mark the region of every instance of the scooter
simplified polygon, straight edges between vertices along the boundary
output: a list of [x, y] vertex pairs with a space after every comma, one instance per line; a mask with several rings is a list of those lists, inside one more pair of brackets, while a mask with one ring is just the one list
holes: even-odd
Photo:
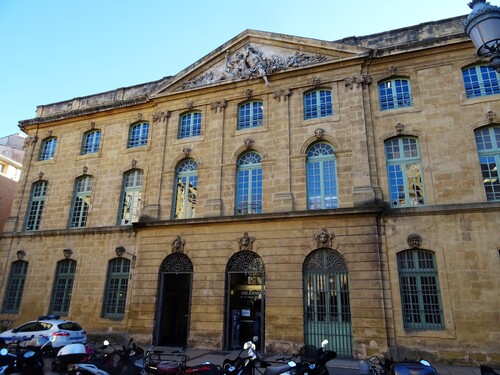
[[93, 356], [87, 363], [73, 363], [67, 365], [68, 372], [66, 373], [69, 375], [116, 375], [120, 374], [121, 368], [119, 368], [119, 362], [122, 354], [122, 350], [116, 348], [110, 344], [108, 340], [105, 340], [99, 350], [103, 350], [111, 347], [113, 351], [103, 353], [96, 351], [97, 355]]
[[252, 340], [245, 342], [242, 349], [238, 355], [235, 359], [225, 359], [222, 366], [224, 374], [235, 375], [249, 375], [254, 373], [255, 365], [255, 361], [259, 358], [255, 351], [256, 347], [255, 343], [258, 341], [258, 337], [254, 336]]
[[[326, 364], [337, 357], [337, 353], [334, 351], [325, 349], [328, 344], [328, 340], [323, 340], [319, 349], [308, 347], [307, 357], [303, 347], [299, 355], [295, 354], [290, 357], [277, 358], [276, 361], [279, 362], [288, 361], [287, 365], [275, 366], [270, 366], [270, 362], [261, 362], [261, 366], [266, 368], [263, 375], [287, 375], [291, 374], [310, 375], [328, 375], [328, 371]], [[300, 356], [300, 361], [296, 363], [295, 359]]]
[[73, 343], [65, 346], [60, 349], [54, 358], [51, 364], [51, 370], [56, 373], [63, 374], [68, 371], [68, 364], [78, 363], [82, 363], [87, 362], [95, 355], [95, 350], [92, 344]]
[[136, 361], [136, 368], [141, 368], [140, 373], [142, 375], [150, 374], [159, 375], [163, 375], [167, 374], [172, 375], [219, 375], [221, 368], [217, 365], [206, 362], [200, 365], [192, 366], [188, 366], [187, 363], [189, 357], [185, 352], [185, 348], [168, 353], [166, 353], [162, 350], [155, 349], [154, 346], [150, 346], [146, 352], [142, 361]]
[[0, 375], [8, 374], [37, 375], [44, 375], [44, 356], [48, 346], [49, 348], [56, 337], [46, 338], [31, 338], [24, 338], [14, 343], [14, 349], [11, 353], [7, 348], [2, 348], [0, 351]]
[[370, 369], [373, 374], [410, 375], [437, 375], [436, 369], [431, 366], [429, 362], [423, 359], [419, 361], [414, 361], [410, 360], [401, 362], [394, 362], [388, 359], [382, 361], [378, 356], [373, 356], [369, 358], [369, 363]]

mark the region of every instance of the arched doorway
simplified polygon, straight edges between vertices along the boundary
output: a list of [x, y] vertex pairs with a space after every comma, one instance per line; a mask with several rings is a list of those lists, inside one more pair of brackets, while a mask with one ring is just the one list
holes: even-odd
[[263, 261], [259, 255], [252, 251], [244, 250], [233, 255], [229, 260], [226, 267], [226, 301], [225, 334], [225, 348], [232, 350], [242, 347], [244, 343], [249, 340], [254, 336], [260, 337], [256, 345], [258, 350], [263, 347], [264, 339], [264, 327], [265, 285], [265, 273]]
[[305, 325], [304, 329], [306, 345], [313, 345], [319, 347], [322, 340], [328, 339], [331, 347], [336, 351], [339, 357], [352, 357], [352, 331], [347, 264], [342, 256], [335, 250], [324, 248], [311, 252], [306, 258], [303, 264], [304, 318]]
[[157, 317], [155, 327], [154, 341], [155, 345], [186, 346], [189, 328], [189, 314], [191, 298], [192, 280], [193, 266], [188, 256], [182, 253], [172, 253], [164, 259], [160, 267], [159, 274], [159, 284], [157, 310]]

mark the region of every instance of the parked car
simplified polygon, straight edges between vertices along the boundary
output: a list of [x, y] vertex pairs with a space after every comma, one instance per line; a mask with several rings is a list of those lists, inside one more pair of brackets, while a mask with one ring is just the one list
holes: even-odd
[[[50, 315], [48, 316], [41, 316], [36, 320], [28, 322], [10, 330], [0, 333], [0, 345], [7, 345], [14, 342], [32, 337], [35, 339], [40, 338], [48, 339], [53, 335], [52, 344], [52, 348], [60, 348], [68, 344], [75, 343], [80, 343], [85, 344], [87, 340], [86, 332], [79, 324], [73, 321], [62, 320], [58, 315]], [[40, 346], [47, 340], [39, 340]]]

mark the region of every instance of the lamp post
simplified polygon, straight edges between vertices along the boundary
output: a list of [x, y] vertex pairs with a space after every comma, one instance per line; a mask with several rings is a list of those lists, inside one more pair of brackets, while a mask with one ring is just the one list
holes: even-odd
[[464, 22], [465, 33], [472, 41], [477, 50], [478, 57], [486, 57], [490, 58], [491, 67], [500, 73], [500, 8], [492, 5], [484, 0], [473, 0], [468, 4], [472, 11]]

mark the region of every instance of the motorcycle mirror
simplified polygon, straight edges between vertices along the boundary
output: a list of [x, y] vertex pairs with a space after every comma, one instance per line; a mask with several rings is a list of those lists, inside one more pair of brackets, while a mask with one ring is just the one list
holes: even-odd
[[258, 341], [259, 337], [257, 336], [253, 336], [252, 340], [254, 343]]
[[110, 344], [108, 340], [104, 340], [103, 343], [105, 346], [109, 346]]
[[6, 348], [2, 348], [0, 351], [0, 355], [4, 356], [8, 354], [8, 350]]
[[419, 362], [422, 364], [426, 366], [431, 366], [429, 362], [426, 360], [423, 359]]
[[294, 361], [290, 361], [289, 363], [288, 361], [288, 366], [294, 368], [292, 367], [296, 367], [296, 363]]
[[325, 348], [328, 344], [329, 343], [328, 340], [326, 340], [326, 339], [322, 341], [321, 346], [323, 348]]

